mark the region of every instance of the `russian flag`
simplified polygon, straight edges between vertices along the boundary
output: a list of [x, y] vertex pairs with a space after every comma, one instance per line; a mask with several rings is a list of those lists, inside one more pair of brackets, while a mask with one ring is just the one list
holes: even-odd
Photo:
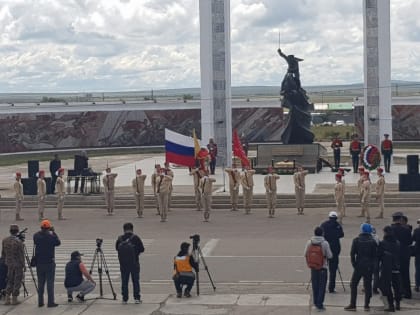
[[172, 163], [189, 167], [195, 167], [195, 155], [194, 138], [183, 135], [175, 132], [165, 128], [165, 142], [166, 158], [166, 162]]

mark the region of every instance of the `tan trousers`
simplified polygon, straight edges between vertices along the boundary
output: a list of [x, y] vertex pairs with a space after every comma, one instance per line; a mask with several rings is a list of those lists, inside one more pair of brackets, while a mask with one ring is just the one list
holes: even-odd
[[250, 187], [250, 189], [243, 189], [243, 197], [245, 213], [248, 214], [251, 212], [252, 203], [253, 195], [253, 187]]
[[160, 215], [159, 199], [159, 198], [157, 193], [154, 195], [155, 197], [157, 212], [157, 215]]
[[232, 206], [232, 210], [235, 211], [237, 211], [239, 195], [239, 187], [235, 189], [234, 188], [232, 185], [230, 188], [230, 198]]
[[305, 194], [305, 189], [303, 189], [295, 188], [296, 206], [297, 209], [302, 209], [304, 208]]
[[197, 209], [197, 211], [201, 211], [202, 209], [202, 205], [201, 201], [202, 195], [200, 189], [197, 187], [196, 186], [194, 191], [195, 193], [195, 201]]
[[370, 220], [369, 204], [369, 200], [365, 201], [362, 200], [362, 210], [361, 215], [366, 217], [366, 219]]
[[170, 192], [163, 192], [165, 193], [159, 192], [158, 195], [159, 206], [161, 218], [161, 222], [165, 222], [167, 218], [168, 207], [169, 193]]
[[143, 216], [144, 206], [144, 194], [140, 193], [139, 195], [135, 194], [135, 197], [136, 209], [138, 217], [142, 217]]
[[173, 189], [171, 188], [168, 194], [167, 210], [170, 211], [171, 211], [172, 194]]
[[20, 219], [20, 215], [22, 206], [22, 200], [20, 199], [16, 199], [16, 217], [19, 217]]
[[63, 217], [63, 213], [62, 215], [64, 204], [64, 195], [58, 195], [57, 202], [58, 218], [58, 219], [62, 219]]
[[380, 195], [382, 196], [378, 196], [378, 203], [380, 211], [379, 216], [383, 216], [384, 212], [384, 195]]
[[204, 220], [207, 221], [208, 221], [210, 217], [210, 213], [212, 204], [212, 195], [210, 194], [206, 194], [206, 193], [202, 195], [202, 204], [204, 211]]
[[45, 196], [39, 196], [38, 199], [38, 210], [39, 218], [41, 221], [44, 217], [45, 205]]
[[266, 192], [267, 204], [267, 205], [269, 212], [269, 216], [272, 217], [273, 217], [275, 213], [276, 203], [276, 196], [277, 198], [276, 192]]
[[105, 198], [108, 214], [112, 214], [114, 210], [114, 190], [110, 190], [105, 192]]
[[336, 206], [339, 213], [339, 217], [341, 221], [341, 218], [345, 217], [345, 205], [344, 198], [342, 197], [336, 199]]

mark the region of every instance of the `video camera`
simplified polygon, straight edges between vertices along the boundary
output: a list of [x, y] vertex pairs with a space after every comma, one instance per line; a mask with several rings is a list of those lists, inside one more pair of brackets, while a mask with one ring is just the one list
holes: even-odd
[[24, 229], [17, 234], [16, 237], [23, 242], [24, 242], [26, 237], [25, 233], [27, 232], [28, 228], [26, 228]]
[[99, 248], [101, 248], [103, 241], [103, 239], [99, 238], [97, 238], [96, 241], [96, 246]]
[[198, 248], [200, 241], [200, 235], [196, 234], [193, 235], [189, 238], [193, 240], [193, 248], [194, 250]]

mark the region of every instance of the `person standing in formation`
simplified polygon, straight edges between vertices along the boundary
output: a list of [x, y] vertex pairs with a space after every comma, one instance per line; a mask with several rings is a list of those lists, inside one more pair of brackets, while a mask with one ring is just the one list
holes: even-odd
[[46, 188], [46, 183], [44, 179], [45, 171], [41, 169], [38, 173], [37, 187], [38, 205], [38, 210], [39, 220], [42, 221], [44, 217], [45, 205], [45, 200], [47, 191]]
[[339, 138], [337, 134], [332, 141], [331, 146], [332, 150], [333, 148], [334, 158], [334, 163], [336, 171], [340, 166], [341, 150], [341, 149], [343, 146], [342, 142]]
[[360, 167], [358, 168], [359, 178], [357, 182], [357, 187], [359, 195], [359, 200], [361, 204], [362, 196], [362, 186], [364, 179], [364, 175], [365, 171], [364, 167]]
[[269, 212], [269, 218], [274, 218], [276, 205], [277, 189], [277, 185], [276, 181], [279, 180], [280, 176], [276, 174], [275, 173], [273, 167], [269, 166], [271, 167], [268, 167], [268, 173], [264, 178], [264, 184], [266, 192], [267, 204]]
[[218, 151], [217, 146], [216, 142], [215, 144], [213, 137], [209, 139], [209, 143], [207, 146], [208, 152], [209, 150], [210, 160], [210, 174], [213, 175], [215, 174], [216, 162]]
[[50, 161], [49, 167], [51, 175], [51, 194], [54, 194], [55, 192], [57, 177], [57, 172], [61, 167], [61, 161], [59, 158], [58, 154], [54, 154], [54, 159]]
[[237, 211], [239, 195], [239, 191], [240, 179], [241, 176], [239, 170], [235, 167], [233, 168], [225, 168], [225, 172], [228, 174], [229, 180], [229, 186], [230, 198], [232, 207], [231, 211]]
[[66, 220], [63, 216], [63, 212], [64, 200], [66, 191], [65, 186], [65, 182], [63, 178], [64, 172], [64, 168], [59, 168], [57, 171], [56, 185], [55, 187], [57, 194], [57, 202], [58, 216], [58, 220]]
[[169, 162], [165, 162], [164, 167], [165, 165], [165, 167], [164, 171], [165, 175], [168, 175], [172, 177], [172, 180], [170, 184], [168, 198], [168, 205], [167, 210], [170, 211], [171, 211], [171, 204], [172, 198], [173, 186], [174, 172], [170, 169], [170, 165]]
[[361, 196], [362, 194], [361, 201], [361, 205], [362, 205], [360, 217], [366, 217], [366, 222], [369, 223], [370, 221], [370, 216], [369, 207], [371, 188], [371, 184], [368, 171], [364, 172], [363, 182], [361, 188]]
[[304, 213], [305, 191], [305, 177], [308, 173], [308, 171], [303, 169], [303, 167], [298, 167], [293, 177], [294, 180], [295, 190], [296, 206], [298, 211], [297, 215], [303, 215]]
[[23, 190], [23, 186], [21, 182], [21, 173], [19, 172], [17, 172], [15, 177], [14, 188], [16, 203], [16, 212], [15, 217], [16, 221], [22, 221], [23, 219], [21, 216], [22, 200], [23, 202], [24, 197]]
[[353, 139], [350, 144], [350, 152], [352, 159], [353, 169], [354, 173], [357, 173], [359, 163], [360, 155], [362, 149], [361, 144], [358, 138], [358, 136], [356, 133], [353, 137]]
[[156, 181], [156, 187], [157, 185], [156, 192], [158, 197], [160, 213], [161, 215], [161, 222], [166, 222], [167, 220], [168, 204], [168, 199], [170, 194], [170, 190], [172, 185], [172, 176], [168, 175], [165, 174], [165, 170], [164, 169], [160, 169], [160, 173]]
[[344, 206], [345, 200], [344, 202], [345, 197], [344, 196], [344, 186], [342, 182], [342, 175], [339, 173], [335, 175], [336, 180], [335, 189], [334, 193], [335, 195], [336, 206], [339, 213], [339, 222], [342, 223], [343, 216], [344, 218], [345, 216], [345, 210]]
[[246, 165], [245, 169], [241, 175], [241, 182], [243, 190], [243, 198], [244, 204], [245, 214], [250, 214], [251, 212], [253, 196], [253, 185], [254, 187], [253, 175], [255, 174], [255, 170], [251, 169], [251, 167]]
[[157, 178], [159, 177], [161, 166], [160, 168], [160, 164], [156, 164], [155, 167], [154, 172], [151, 177], [151, 182], [153, 189], [154, 196], [156, 201], [156, 205], [157, 211], [156, 215], [160, 215], [159, 202], [159, 200], [157, 192]]
[[211, 208], [212, 206], [212, 201], [213, 183], [217, 181], [213, 178], [210, 178], [207, 170], [204, 175], [200, 180], [200, 185], [202, 193], [202, 200], [204, 211], [204, 222], [209, 222]]
[[338, 171], [339, 174], [341, 174], [341, 181], [343, 189], [343, 198], [344, 196], [343, 203], [343, 217], [347, 216], [346, 215], [346, 205], [345, 198], [346, 190], [345, 175], [346, 177], [345, 169], [343, 168], [339, 168]]
[[384, 134], [384, 139], [381, 144], [381, 152], [384, 158], [384, 164], [385, 172], [389, 173], [390, 171], [391, 158], [393, 153], [393, 144], [391, 140], [389, 138], [389, 134]]
[[142, 218], [143, 217], [144, 205], [144, 190], [145, 182], [147, 175], [143, 175], [141, 169], [137, 169], [136, 172], [136, 177], [132, 180], [132, 184], [136, 205], [136, 209], [138, 218]]
[[119, 175], [115, 173], [111, 173], [111, 168], [107, 166], [106, 170], [106, 174], [103, 178], [103, 183], [105, 191], [105, 198], [108, 215], [113, 215], [114, 209], [114, 204], [115, 184], [115, 179]]
[[203, 171], [198, 168], [196, 168], [192, 170], [191, 169], [190, 176], [193, 176], [194, 182], [195, 204], [196, 202], [197, 211], [201, 211], [202, 208], [201, 195], [202, 194], [200, 188], [200, 181], [203, 176]]
[[383, 218], [384, 212], [384, 199], [385, 183], [385, 179], [383, 173], [383, 169], [381, 168], [377, 168], [378, 179], [376, 183], [376, 201], [377, 199], [379, 205], [380, 211], [379, 215], [375, 218], [378, 219]]

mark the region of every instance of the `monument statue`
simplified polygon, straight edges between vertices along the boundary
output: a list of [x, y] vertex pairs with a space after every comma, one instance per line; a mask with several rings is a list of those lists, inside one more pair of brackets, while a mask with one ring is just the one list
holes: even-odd
[[280, 94], [282, 98], [281, 102], [282, 106], [289, 109], [288, 115], [285, 124], [281, 137], [283, 144], [312, 144], [313, 142], [314, 136], [310, 129], [311, 127], [311, 115], [310, 113], [313, 109], [313, 104], [310, 102], [305, 90], [301, 86], [299, 68], [299, 62], [303, 61], [303, 59], [298, 58], [293, 55], [285, 55], [279, 47], [278, 51], [279, 55], [285, 59], [288, 64], [288, 70], [282, 82]]

